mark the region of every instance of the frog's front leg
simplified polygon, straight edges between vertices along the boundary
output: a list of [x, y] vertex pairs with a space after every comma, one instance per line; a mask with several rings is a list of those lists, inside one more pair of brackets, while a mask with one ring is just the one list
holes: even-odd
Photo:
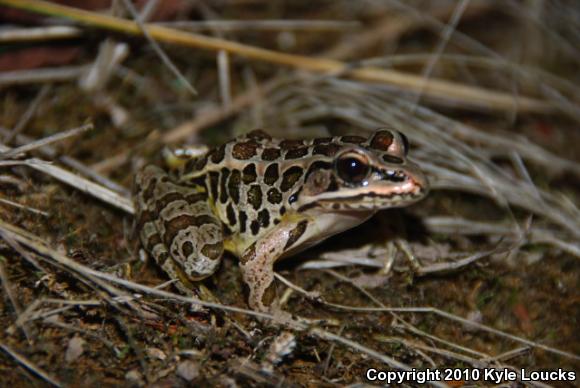
[[191, 295], [194, 291], [192, 282], [207, 277], [214, 273], [218, 266], [223, 252], [223, 240], [221, 224], [212, 212], [207, 201], [207, 194], [202, 190], [184, 186], [174, 182], [166, 172], [155, 166], [147, 166], [137, 174], [135, 182], [135, 200], [137, 228], [142, 245], [150, 253], [161, 268], [173, 279], [177, 281], [176, 286], [182, 292]]
[[246, 249], [241, 258], [240, 263], [245, 283], [249, 286], [249, 304], [252, 309], [264, 312], [270, 310], [270, 305], [273, 301], [274, 293], [273, 285], [274, 275], [273, 267], [274, 263], [286, 253], [296, 246], [305, 233], [308, 226], [308, 219], [298, 218], [292, 220], [288, 218], [277, 225], [277, 227], [270, 231]]

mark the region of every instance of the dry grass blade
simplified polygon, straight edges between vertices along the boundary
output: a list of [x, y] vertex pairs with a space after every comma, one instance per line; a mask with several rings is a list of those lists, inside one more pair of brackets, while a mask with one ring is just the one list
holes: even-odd
[[[452, 101], [458, 106], [475, 109], [509, 111], [528, 111], [542, 113], [554, 112], [555, 107], [545, 102], [530, 98], [510, 95], [442, 80], [431, 79], [426, 84], [422, 77], [390, 70], [375, 68], [363, 68], [349, 69], [348, 65], [340, 61], [287, 54], [229, 41], [185, 32], [147, 23], [146, 29], [152, 38], [161, 42], [177, 44], [209, 50], [217, 51], [221, 50], [253, 59], [316, 72], [335, 74], [345, 72], [350, 77], [364, 81], [385, 83], [411, 92], [422, 92], [426, 96], [445, 101]], [[123, 19], [38, 0], [0, 0], [0, 4], [35, 12], [72, 19], [85, 24], [135, 35], [142, 34], [141, 29], [137, 23]]]
[[468, 0], [461, 0], [457, 4], [448, 24], [444, 30], [438, 45], [434, 51], [426, 65], [424, 67], [422, 74], [424, 80], [420, 90], [417, 94], [417, 96], [414, 101], [416, 107], [419, 103], [424, 89], [431, 75], [436, 64], [439, 60], [456, 28], [464, 13], [470, 1]]
[[50, 376], [27, 359], [6, 345], [0, 342], [0, 347], [4, 352], [15, 360], [19, 364], [39, 377], [47, 383], [52, 386], [57, 387], [62, 387], [62, 385], [56, 380]]
[[[322, 339], [339, 343], [353, 349], [357, 350], [398, 370], [407, 371], [412, 371], [411, 367], [403, 363], [397, 361], [380, 353], [348, 339], [330, 332], [316, 328], [311, 330], [310, 329], [310, 334]], [[440, 387], [447, 387], [447, 384], [433, 381], [429, 381], [428, 383], [433, 386]]]
[[5, 143], [10, 143], [19, 133], [23, 131], [30, 121], [35, 115], [42, 101], [47, 97], [53, 87], [49, 84], [43, 86], [34, 99], [30, 104], [24, 114], [20, 117], [18, 121], [10, 133], [5, 134], [3, 139]]
[[[21, 161], [2, 161], [0, 157], [0, 166], [26, 165], [37, 170], [45, 173], [60, 181], [69, 185], [81, 191], [116, 207], [130, 214], [134, 214], [134, 207], [131, 199], [121, 195], [105, 187], [74, 174], [62, 168], [36, 158], [32, 158]], [[45, 146], [51, 142], [46, 139], [59, 140], [72, 134], [92, 128], [92, 123], [79, 128], [59, 134], [13, 149], [0, 144], [0, 153], [12, 155], [14, 150], [19, 150], [17, 153], [41, 147]]]
[[91, 123], [82, 126], [61, 132], [29, 143], [0, 153], [0, 160], [8, 159], [18, 155], [23, 154], [36, 149], [40, 148], [49, 144], [57, 142], [70, 137], [75, 136], [87, 131], [94, 129], [94, 125]]
[[194, 87], [191, 84], [183, 75], [179, 70], [176, 65], [172, 62], [152, 36], [149, 33], [147, 28], [131, 1], [127, 0], [123, 0], [124, 4], [137, 24], [141, 32], [158, 56], [163, 62], [165, 65], [174, 75], [187, 89], [193, 96], [197, 96], [198, 94]]
[[0, 203], [3, 204], [17, 208], [28, 211], [35, 214], [40, 215], [47, 217], [49, 216], [49, 213], [37, 209], [22, 205], [13, 201], [8, 200], [3, 198], [0, 198]]
[[[43, 145], [38, 151], [45, 157], [51, 159], [58, 159], [61, 163], [65, 165], [98, 183], [122, 195], [129, 197], [130, 193], [126, 188], [107, 178], [75, 159], [66, 155], [59, 156], [56, 149], [48, 145]], [[27, 136], [19, 134], [17, 134], [14, 139], [16, 144], [23, 145], [31, 143], [35, 141]], [[9, 136], [14, 132], [0, 126], [0, 135], [7, 137]]]
[[86, 70], [87, 66], [64, 66], [62, 67], [48, 68], [8, 71], [0, 73], [0, 86], [9, 86], [23, 84], [41, 83], [70, 81], [78, 79]]
[[361, 28], [361, 23], [357, 21], [311, 20], [291, 20], [286, 19], [282, 20], [216, 20], [159, 22], [154, 24], [175, 28], [179, 28], [192, 31], [209, 30], [231, 31], [244, 30], [242, 31], [253, 30], [263, 31], [276, 30], [292, 31], [295, 30], [320, 31], [330, 31], [355, 30]]
[[[514, 234], [513, 226], [503, 223], [481, 222], [455, 217], [434, 217], [425, 217], [424, 222], [429, 230], [436, 233], [449, 234], [501, 236], [507, 238]], [[580, 245], [577, 243], [569, 242], [559, 236], [562, 234], [557, 231], [532, 225], [526, 234], [524, 243], [537, 244], [548, 244], [560, 249], [580, 259]]]
[[[4, 264], [6, 260], [4, 256], [0, 255], [0, 281], [2, 284], [2, 288], [14, 310], [14, 311], [18, 316], [21, 315], [21, 309], [20, 305], [14, 295], [12, 285], [8, 279], [8, 275], [5, 270]], [[31, 337], [27, 330], [25, 326], [21, 326], [22, 330], [26, 337], [29, 342], [31, 341]]]
[[8, 162], [0, 162], [0, 166], [6, 166], [25, 165], [42, 172], [68, 185], [109, 204], [130, 214], [134, 214], [134, 207], [131, 199], [120, 195], [109, 189], [70, 172], [62, 168], [35, 158], [22, 161]]
[[467, 327], [471, 327], [483, 331], [523, 344], [565, 357], [574, 360], [580, 360], [580, 356], [569, 352], [564, 351], [533, 341], [514, 335], [505, 332], [458, 316], [433, 307], [411, 307], [407, 308], [387, 307], [362, 307], [348, 306], [326, 303], [330, 306], [348, 311], [371, 312], [397, 312], [420, 313], [431, 313], [444, 318], [461, 323]]
[[49, 27], [27, 28], [13, 28], [0, 31], [0, 43], [12, 43], [21, 42], [42, 41], [64, 39], [77, 38], [83, 34], [82, 30], [75, 27], [67, 26], [47, 26]]

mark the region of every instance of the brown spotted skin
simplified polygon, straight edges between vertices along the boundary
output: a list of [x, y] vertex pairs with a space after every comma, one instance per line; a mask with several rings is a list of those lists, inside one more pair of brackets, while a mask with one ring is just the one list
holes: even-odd
[[273, 265], [279, 258], [291, 255], [341, 231], [357, 225], [382, 208], [408, 205], [422, 198], [427, 192], [428, 184], [418, 167], [407, 160], [408, 145], [405, 137], [397, 131], [387, 129], [376, 132], [368, 138], [348, 136], [302, 140], [274, 139], [262, 131], [253, 131], [212, 150], [202, 157], [190, 159], [169, 173], [149, 165], [137, 175], [135, 200], [140, 237], [143, 245], [170, 277], [178, 281], [180, 289], [190, 289], [193, 281], [209, 276], [217, 269], [224, 248], [239, 257], [245, 281], [250, 289], [249, 305], [256, 310], [269, 309], [265, 296], [273, 283]]
[[223, 253], [223, 239], [221, 222], [215, 216], [208, 205], [206, 193], [191, 190], [172, 181], [168, 174], [156, 166], [147, 166], [137, 175], [135, 184], [137, 189], [136, 202], [137, 223], [141, 243], [152, 255], [160, 267], [164, 269], [171, 277], [188, 286], [191, 282], [205, 278], [215, 272]]

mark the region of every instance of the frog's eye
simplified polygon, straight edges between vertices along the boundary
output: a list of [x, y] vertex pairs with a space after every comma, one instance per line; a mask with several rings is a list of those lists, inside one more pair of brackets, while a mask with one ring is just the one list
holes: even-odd
[[406, 157], [408, 153], [410, 148], [409, 142], [407, 136], [400, 132], [399, 133], [403, 143], [403, 148], [404, 154]]
[[353, 152], [347, 152], [337, 158], [335, 167], [339, 177], [346, 182], [354, 184], [362, 182], [368, 175], [371, 169], [367, 158], [359, 153]]

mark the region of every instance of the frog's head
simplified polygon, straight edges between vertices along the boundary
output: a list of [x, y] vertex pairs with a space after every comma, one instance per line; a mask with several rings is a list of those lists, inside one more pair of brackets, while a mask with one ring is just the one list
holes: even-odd
[[375, 132], [369, 139], [357, 143], [356, 141], [348, 142], [341, 141], [342, 137], [333, 142], [333, 152], [327, 153], [324, 158], [313, 160], [306, 174], [303, 188], [295, 200], [298, 209], [304, 211], [310, 209], [325, 209], [329, 211], [374, 211], [386, 208], [407, 206], [421, 199], [427, 194], [429, 185], [426, 178], [417, 165], [407, 159], [409, 144], [405, 135], [395, 130], [382, 129]]

